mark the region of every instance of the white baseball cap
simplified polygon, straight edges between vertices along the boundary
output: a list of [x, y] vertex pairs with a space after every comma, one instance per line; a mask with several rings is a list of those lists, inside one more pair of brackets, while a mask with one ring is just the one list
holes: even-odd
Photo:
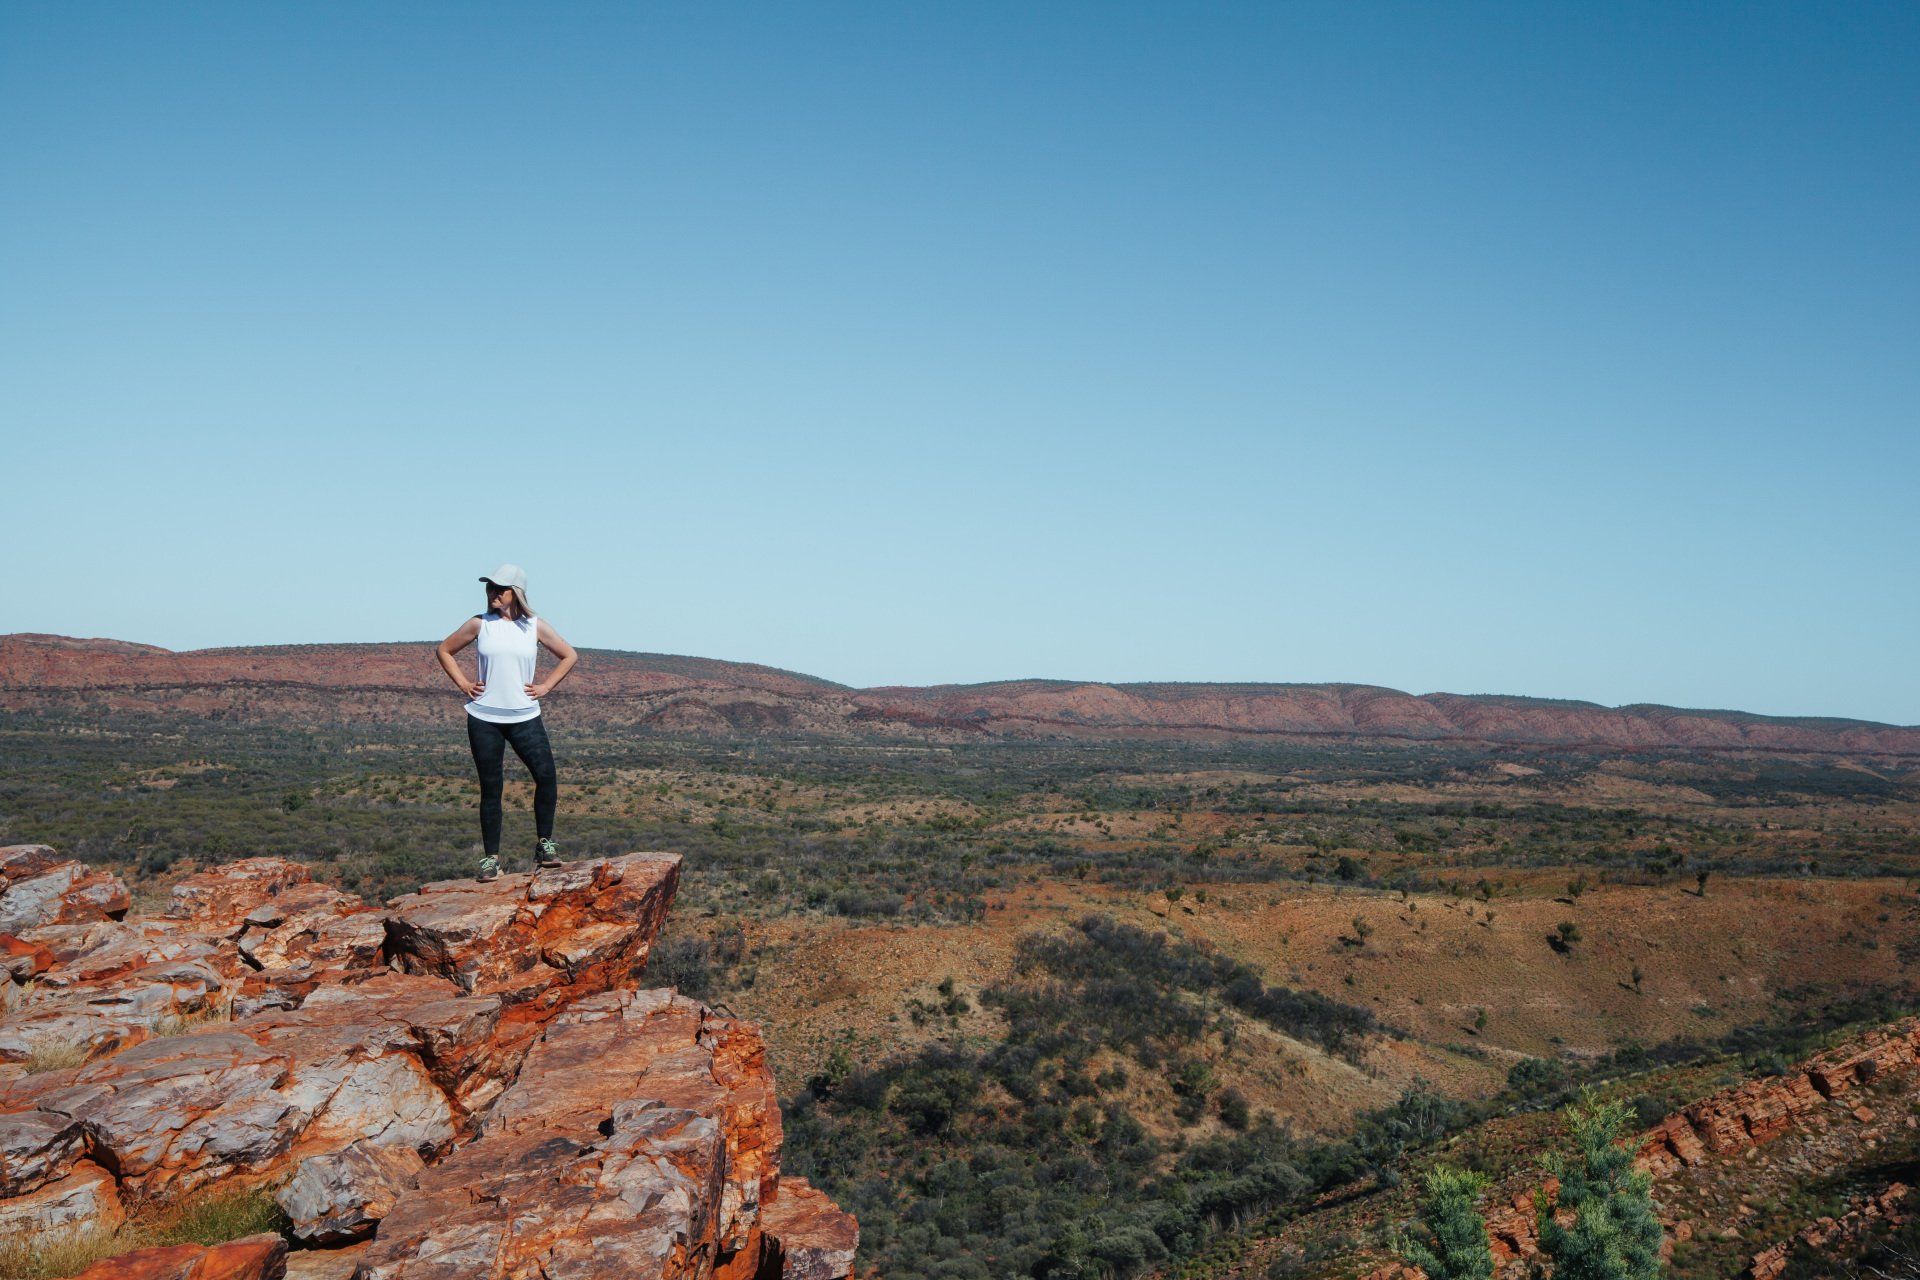
[[503, 563], [490, 574], [481, 576], [479, 580], [498, 586], [512, 588], [523, 613], [530, 615], [531, 611], [527, 598], [527, 579], [524, 571], [520, 566], [509, 563]]

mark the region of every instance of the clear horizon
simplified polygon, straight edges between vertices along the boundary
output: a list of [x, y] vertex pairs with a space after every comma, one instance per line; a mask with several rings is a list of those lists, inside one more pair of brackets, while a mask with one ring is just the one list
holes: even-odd
[[1048, 6], [757, 6], [680, 13], [606, 7], [17, 4], [0, 9], [0, 406], [10, 466], [8, 601], [0, 628], [194, 648], [443, 635], [479, 605], [476, 575], [507, 559], [527, 567], [532, 601], [574, 644], [764, 663], [861, 687], [1021, 678], [1357, 684], [1920, 724], [1920, 585], [1920, 242], [1920, 9], [1901, 5]]

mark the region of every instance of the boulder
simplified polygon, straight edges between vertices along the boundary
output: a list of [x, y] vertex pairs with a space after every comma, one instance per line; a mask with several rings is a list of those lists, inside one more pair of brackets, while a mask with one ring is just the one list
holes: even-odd
[[425, 1164], [415, 1150], [406, 1147], [380, 1146], [360, 1141], [336, 1153], [311, 1157], [302, 1162], [291, 1180], [276, 1193], [276, 1200], [293, 1223], [293, 1234], [304, 1243], [330, 1245], [342, 1243], [370, 1234], [378, 1222], [385, 1217], [401, 1194], [413, 1188]]
[[782, 1176], [773, 1200], [763, 1208], [762, 1228], [767, 1238], [771, 1271], [785, 1280], [846, 1280], [853, 1275], [858, 1243], [858, 1222], [801, 1177]]
[[82, 1125], [92, 1147], [118, 1173], [122, 1190], [146, 1198], [165, 1190], [184, 1191], [235, 1172], [261, 1170], [289, 1149], [294, 1136], [308, 1120], [279, 1087], [287, 1081], [291, 1064], [242, 1034], [225, 1029], [151, 1040], [76, 1070], [23, 1077], [0, 1094], [0, 1110], [31, 1109]]
[[778, 1185], [779, 1114], [762, 1046], [750, 1027], [667, 990], [613, 992], [583, 1000], [552, 1021], [484, 1122], [480, 1136], [429, 1168], [386, 1218], [361, 1263], [360, 1280], [453, 1280], [473, 1274], [591, 1277], [703, 1277], [761, 1253], [761, 1207]]
[[55, 964], [54, 955], [46, 948], [29, 942], [10, 934], [0, 934], [0, 972], [16, 983], [25, 983]]
[[126, 1216], [114, 1176], [90, 1160], [77, 1160], [65, 1168], [61, 1175], [21, 1195], [0, 1200], [0, 1239], [119, 1226]]
[[77, 1275], [73, 1280], [282, 1280], [286, 1273], [287, 1244], [279, 1235], [263, 1234], [211, 1246], [189, 1244], [142, 1249], [98, 1262]]
[[238, 960], [207, 941], [169, 928], [96, 920], [90, 923], [49, 925], [26, 930], [19, 940], [50, 959], [32, 979], [31, 989], [16, 988], [0, 1033], [0, 1062], [22, 1063], [47, 1050], [64, 1049], [92, 1058], [147, 1040], [163, 1020], [189, 1014], [217, 1014], [224, 1008]]
[[64, 1123], [82, 1125], [91, 1148], [106, 1156], [126, 1190], [144, 1197], [175, 1194], [236, 1175], [262, 1175], [288, 1168], [304, 1155], [339, 1149], [360, 1141], [435, 1151], [453, 1141], [464, 1113], [458, 1096], [500, 1087], [488, 1071], [507, 1071], [484, 1052], [499, 1004], [488, 997], [464, 997], [445, 981], [388, 974], [355, 987], [332, 990], [303, 1008], [152, 1040], [73, 1070], [22, 1077], [0, 1092], [0, 1123], [11, 1125], [20, 1154], [6, 1153], [21, 1179], [57, 1160]]
[[366, 969], [379, 965], [385, 936], [384, 916], [354, 896], [320, 884], [304, 884], [285, 889], [279, 896], [257, 906], [242, 919], [243, 931], [237, 943], [241, 956], [258, 969], [284, 968], [300, 962], [343, 970]]
[[301, 863], [278, 857], [253, 857], [215, 867], [187, 877], [173, 887], [166, 918], [225, 928], [241, 927], [247, 916], [292, 888], [312, 883], [311, 871]]
[[0, 933], [18, 934], [23, 930], [43, 925], [117, 918], [128, 911], [131, 899], [126, 886], [116, 877], [62, 857], [45, 845], [19, 845], [0, 848]]
[[102, 921], [46, 926], [26, 931], [22, 939], [46, 949], [54, 960], [38, 986], [47, 990], [99, 986], [153, 965], [171, 963], [200, 963], [225, 974], [237, 974], [244, 967], [236, 954], [216, 940], [167, 923]]
[[469, 879], [431, 883], [418, 892], [395, 899], [387, 909], [386, 955], [406, 972], [435, 974], [449, 978], [469, 992], [501, 993], [512, 1006], [537, 1000], [557, 985], [575, 988], [571, 995], [607, 990], [636, 981], [677, 887], [680, 859], [672, 854], [638, 853], [604, 860], [574, 863], [482, 883]]
[[25, 1111], [0, 1116], [0, 1196], [13, 1197], [35, 1189], [65, 1174], [85, 1151], [85, 1129], [74, 1117], [47, 1111]]

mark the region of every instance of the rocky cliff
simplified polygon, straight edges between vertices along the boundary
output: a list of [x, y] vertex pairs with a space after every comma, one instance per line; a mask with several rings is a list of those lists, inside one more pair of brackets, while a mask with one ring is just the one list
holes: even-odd
[[[843, 735], [1252, 737], [1256, 736], [1647, 749], [1749, 750], [1920, 755], [1920, 728], [1837, 719], [1775, 717], [1648, 705], [1610, 708], [1590, 703], [1500, 696], [1414, 695], [1380, 687], [1344, 684], [1134, 684], [1032, 680], [961, 686], [857, 689], [754, 664], [610, 651], [584, 651], [581, 668], [555, 696], [576, 724], [727, 733], [774, 731]], [[303, 645], [176, 652], [124, 642], [19, 634], [0, 637], [0, 710], [180, 711], [263, 722], [314, 718], [399, 723], [440, 721], [453, 714], [457, 699], [434, 660], [432, 644]]]
[[[678, 856], [643, 852], [478, 882], [438, 882], [379, 908], [315, 882], [300, 864], [257, 857], [196, 875], [176, 886], [162, 915], [133, 919], [125, 886], [39, 845], [0, 849], [0, 992], [0, 1239], [105, 1230], [216, 1189], [270, 1188], [288, 1217], [300, 1275], [378, 1280], [636, 1277], [828, 1280], [851, 1276], [857, 1225], [802, 1180], [780, 1175], [780, 1109], [756, 1028], [668, 990], [641, 990], [639, 979], [678, 882]], [[147, 1249], [99, 1264], [89, 1276], [279, 1276], [288, 1265], [288, 1239], [270, 1235], [220, 1246]]]

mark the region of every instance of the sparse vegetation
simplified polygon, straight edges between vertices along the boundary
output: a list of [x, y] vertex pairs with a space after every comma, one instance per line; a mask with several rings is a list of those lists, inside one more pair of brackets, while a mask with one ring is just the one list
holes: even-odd
[[262, 1233], [285, 1233], [291, 1226], [266, 1187], [216, 1191], [195, 1194], [168, 1205], [154, 1207], [117, 1229], [84, 1229], [63, 1233], [45, 1233], [29, 1238], [0, 1241], [0, 1275], [10, 1280], [45, 1280], [72, 1275], [94, 1263], [136, 1249], [188, 1243], [210, 1245]]
[[214, 999], [199, 1008], [160, 1015], [151, 1024], [151, 1034], [155, 1037], [173, 1036], [188, 1033], [210, 1024], [229, 1021], [231, 1017], [231, 1001], [226, 999]]
[[[788, 1164], [862, 1216], [862, 1267], [898, 1280], [920, 1276], [1197, 1277], [1242, 1246], [1253, 1223], [1282, 1223], [1317, 1195], [1411, 1194], [1438, 1160], [1471, 1176], [1515, 1158], [1469, 1126], [1537, 1121], [1597, 1081], [1623, 1094], [1636, 1124], [1682, 1101], [1670, 1074], [1784, 1070], [1824, 1027], [1899, 1012], [1920, 957], [1920, 894], [1855, 884], [1833, 971], [1781, 983], [1759, 946], [1737, 937], [1704, 968], [1673, 933], [1640, 945], [1635, 904], [1697, 894], [1686, 929], [1756, 902], [1751, 876], [1787, 876], [1757, 908], [1805, 916], [1837, 878], [1920, 875], [1920, 767], [1876, 761], [1870, 771], [1827, 760], [1301, 742], [863, 741], [560, 729], [563, 847], [572, 855], [668, 847], [686, 855], [678, 908], [652, 954], [648, 978], [754, 1015], [753, 1002], [809, 938], [941, 937], [943, 949], [897, 982], [872, 1025], [782, 1044], [790, 1025], [768, 1020], [769, 1040], [804, 1063], [782, 1068]], [[145, 894], [196, 864], [260, 852], [308, 858], [326, 880], [376, 898], [467, 869], [474, 839], [465, 744], [414, 728], [378, 725], [280, 727], [162, 716], [99, 719], [53, 711], [1, 715], [0, 842], [39, 840], [126, 873]], [[1613, 999], [1608, 1022], [1544, 1027], [1492, 973], [1511, 962], [1564, 1001]], [[1357, 1248], [1390, 1246], [1384, 1223], [1325, 1231], [1272, 1265], [1317, 1280]], [[1389, 1035], [1434, 1077], [1394, 1094], [1379, 1074]], [[999, 967], [968, 966], [975, 931], [1024, 911], [1035, 927], [1002, 925]], [[1401, 986], [1410, 957], [1426, 970], [1454, 967], [1474, 980]], [[1901, 975], [1851, 1003], [1832, 994], [1894, 963]], [[217, 1008], [160, 1018], [155, 1034], [182, 1033], [224, 1013]], [[75, 1066], [77, 1047], [49, 1046], [26, 1069]], [[1340, 1090], [1372, 1090], [1306, 1116], [1286, 1099], [1340, 1099]], [[510, 822], [528, 798], [509, 784]]]

